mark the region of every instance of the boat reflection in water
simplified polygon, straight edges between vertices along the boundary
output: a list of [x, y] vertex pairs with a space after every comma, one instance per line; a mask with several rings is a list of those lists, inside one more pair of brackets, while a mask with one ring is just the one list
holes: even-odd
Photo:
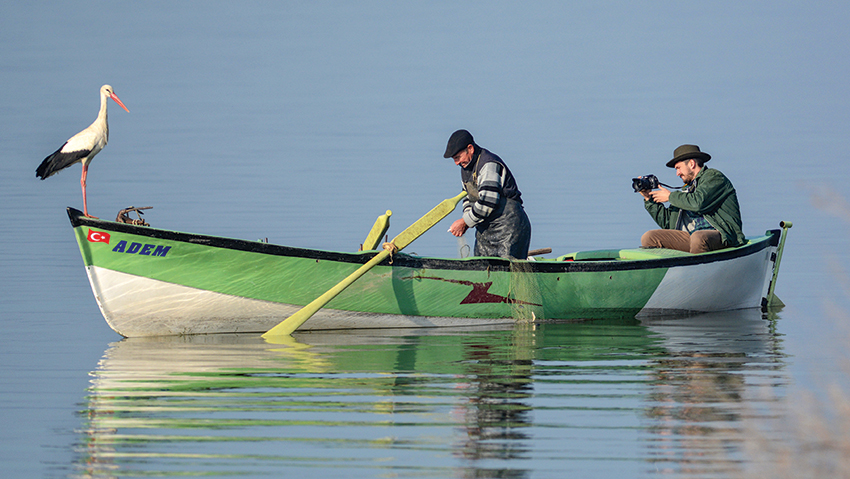
[[757, 308], [672, 319], [659, 318], [642, 320], [642, 325], [662, 340], [668, 355], [650, 361], [652, 375], [644, 413], [650, 418], [649, 460], [654, 461], [659, 469], [680, 474], [698, 472], [723, 476], [736, 470], [746, 458], [741, 452], [744, 441], [755, 440], [751, 427], [742, 430], [742, 424], [776, 420], [778, 388], [788, 385], [781, 342], [775, 331], [775, 316], [768, 320]]
[[288, 473], [356, 477], [528, 477], [569, 472], [633, 476], [657, 470], [688, 471], [695, 476], [737, 467], [740, 459], [734, 450], [742, 433], [742, 418], [752, 414], [743, 400], [756, 396], [758, 386], [782, 386], [785, 381], [778, 337], [757, 310], [679, 318], [509, 325], [502, 329], [377, 330], [297, 334], [285, 344], [268, 344], [256, 335], [222, 335], [126, 339], [110, 345], [94, 372], [85, 410], [77, 472], [81, 477], [143, 475], [236, 475], [240, 477]]

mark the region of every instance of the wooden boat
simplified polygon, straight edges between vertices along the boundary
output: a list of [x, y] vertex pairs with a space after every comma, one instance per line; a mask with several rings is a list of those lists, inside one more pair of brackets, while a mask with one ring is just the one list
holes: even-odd
[[[401, 328], [488, 325], [526, 320], [563, 320], [629, 318], [646, 315], [720, 311], [766, 307], [772, 298], [787, 222], [781, 230], [771, 230], [739, 247], [698, 255], [663, 249], [632, 249], [583, 251], [545, 259], [514, 261], [489, 257], [454, 259], [425, 257], [396, 253], [364, 274], [300, 327], [298, 331], [369, 328]], [[111, 328], [126, 337], [216, 333], [265, 332], [338, 283], [377, 254], [375, 250], [348, 253], [281, 246], [268, 243], [177, 232], [85, 217], [79, 210], [67, 208], [97, 304]]]

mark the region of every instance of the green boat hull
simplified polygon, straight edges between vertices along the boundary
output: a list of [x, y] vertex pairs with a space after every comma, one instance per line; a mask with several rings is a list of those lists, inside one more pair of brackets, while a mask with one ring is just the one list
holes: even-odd
[[[776, 258], [779, 230], [773, 230], [741, 247], [702, 255], [663, 250], [628, 249], [580, 252], [551, 259], [532, 261], [510, 261], [499, 258], [443, 259], [398, 254], [371, 269], [306, 322], [299, 330], [460, 326], [481, 325], [525, 320], [625, 318], [645, 314], [665, 314], [689, 311], [718, 311], [756, 307], [764, 305]], [[67, 209], [97, 303], [110, 326], [123, 336], [148, 336], [209, 333], [264, 332], [338, 283], [373, 257], [377, 251], [350, 253], [288, 247], [259, 242], [184, 233], [86, 218], [77, 209]]]

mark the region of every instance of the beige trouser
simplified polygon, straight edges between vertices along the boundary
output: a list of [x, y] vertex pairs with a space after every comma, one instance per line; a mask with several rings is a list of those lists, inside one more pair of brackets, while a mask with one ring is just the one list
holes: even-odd
[[680, 230], [660, 229], [647, 231], [641, 238], [641, 246], [645, 248], [665, 248], [678, 250], [693, 253], [702, 253], [724, 248], [720, 233], [715, 230], [703, 230], [695, 231], [692, 235]]

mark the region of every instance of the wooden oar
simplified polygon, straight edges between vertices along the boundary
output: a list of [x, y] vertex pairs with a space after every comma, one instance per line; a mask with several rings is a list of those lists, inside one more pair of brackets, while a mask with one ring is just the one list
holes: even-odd
[[[370, 260], [338, 284], [286, 319], [262, 335], [263, 338], [291, 334], [314, 314], [336, 296], [360, 277], [391, 254], [392, 249], [384, 249]], [[444, 218], [454, 210], [458, 202], [466, 196], [466, 192], [463, 192], [452, 198], [444, 200], [425, 215], [403, 231], [390, 242], [400, 251]]]

